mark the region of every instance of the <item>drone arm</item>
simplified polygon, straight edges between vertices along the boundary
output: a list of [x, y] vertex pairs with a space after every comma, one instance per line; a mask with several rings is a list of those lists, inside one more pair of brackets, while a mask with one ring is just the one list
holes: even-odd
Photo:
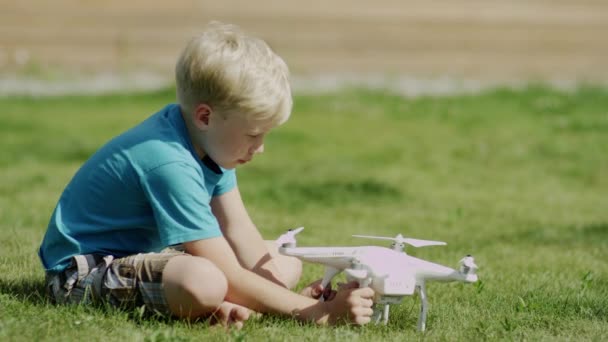
[[459, 281], [471, 283], [478, 281], [476, 273], [477, 266], [474, 263], [474, 259], [469, 256], [462, 260], [460, 269], [456, 270], [449, 267], [417, 259], [416, 262], [418, 266], [417, 277], [420, 281], [444, 281], [442, 282]]

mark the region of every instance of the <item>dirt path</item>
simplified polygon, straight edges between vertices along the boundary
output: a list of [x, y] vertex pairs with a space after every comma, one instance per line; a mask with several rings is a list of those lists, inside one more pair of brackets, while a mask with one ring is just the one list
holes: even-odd
[[490, 81], [513, 80], [608, 80], [608, 1], [599, 0], [513, 0], [421, 1], [389, 0], [281, 1], [277, 0], [255, 1], [233, 0], [211, 1], [86, 1], [0, 0], [0, 69], [3, 73], [28, 68], [42, 73], [49, 68], [78, 72], [105, 71], [116, 73], [128, 71], [148, 71], [168, 75], [172, 72], [174, 60], [186, 40], [197, 33], [207, 21], [214, 19], [235, 23], [265, 38], [286, 60], [295, 75], [343, 74], [401, 76], [420, 78], [448, 77]]

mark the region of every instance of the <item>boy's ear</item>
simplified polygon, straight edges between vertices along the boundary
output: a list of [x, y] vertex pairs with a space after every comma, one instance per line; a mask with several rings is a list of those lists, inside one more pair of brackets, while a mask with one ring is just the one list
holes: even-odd
[[195, 126], [201, 130], [205, 130], [208, 128], [210, 115], [211, 115], [212, 111], [211, 107], [204, 103], [198, 105], [195, 109], [193, 113], [193, 122]]

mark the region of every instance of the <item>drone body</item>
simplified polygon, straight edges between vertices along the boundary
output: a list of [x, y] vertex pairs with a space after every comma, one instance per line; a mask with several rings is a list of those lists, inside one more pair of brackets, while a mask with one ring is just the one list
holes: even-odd
[[428, 304], [426, 298], [425, 281], [452, 281], [477, 282], [476, 267], [472, 256], [467, 256], [460, 261], [461, 266], [459, 271], [454, 269], [407, 255], [403, 250], [405, 243], [415, 246], [446, 245], [442, 242], [402, 238], [401, 234], [394, 238], [384, 238], [354, 235], [360, 237], [386, 239], [395, 240], [390, 248], [374, 246], [348, 247], [296, 247], [295, 235], [303, 230], [303, 227], [287, 232], [277, 239], [280, 254], [296, 257], [304, 261], [321, 264], [326, 267], [322, 283], [323, 287], [327, 286], [336, 275], [344, 271], [348, 281], [357, 280], [360, 287], [371, 287], [376, 293], [375, 303], [384, 305], [384, 309], [381, 313], [376, 306], [374, 320], [377, 324], [382, 316], [384, 325], [388, 322], [389, 305], [399, 303], [404, 296], [413, 294], [417, 288], [421, 298], [421, 312], [418, 324], [418, 331], [424, 331]]

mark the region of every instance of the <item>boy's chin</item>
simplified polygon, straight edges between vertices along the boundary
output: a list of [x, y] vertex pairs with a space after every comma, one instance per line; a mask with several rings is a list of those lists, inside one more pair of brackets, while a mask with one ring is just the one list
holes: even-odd
[[237, 161], [233, 161], [235, 162], [230, 162], [224, 163], [221, 165], [220, 166], [224, 169], [231, 170], [229, 169], [234, 169], [239, 166], [242, 165]]
[[221, 165], [219, 162], [218, 165], [225, 169], [233, 169], [240, 166], [247, 164], [251, 162], [251, 159], [238, 159], [238, 160], [222, 162]]
[[250, 162], [251, 162], [252, 159], [240, 159], [235, 162], [235, 166], [245, 165], [246, 164]]

